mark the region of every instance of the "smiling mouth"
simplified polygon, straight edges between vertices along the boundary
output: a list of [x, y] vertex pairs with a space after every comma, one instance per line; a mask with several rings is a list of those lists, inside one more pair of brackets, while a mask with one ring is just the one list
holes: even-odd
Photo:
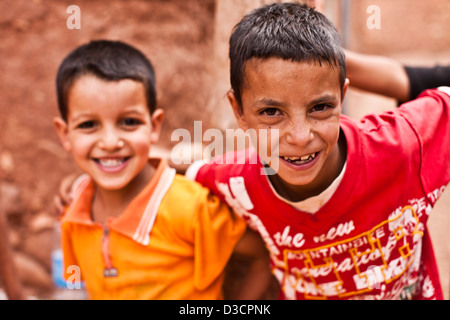
[[282, 159], [286, 161], [295, 165], [303, 165], [308, 163], [314, 160], [318, 154], [320, 152], [315, 152], [317, 153], [314, 153], [306, 155], [299, 157], [289, 157], [281, 156]]
[[111, 169], [119, 167], [125, 163], [131, 157], [124, 157], [122, 158], [94, 158], [93, 160], [98, 164], [107, 169]]

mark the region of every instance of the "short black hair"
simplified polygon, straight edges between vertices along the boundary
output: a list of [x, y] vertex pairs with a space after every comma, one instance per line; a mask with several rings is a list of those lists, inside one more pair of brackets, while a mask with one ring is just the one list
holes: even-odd
[[82, 76], [87, 74], [91, 74], [107, 81], [117, 81], [125, 79], [130, 79], [143, 83], [146, 92], [147, 104], [151, 115], [156, 107], [156, 84], [154, 68], [148, 58], [140, 51], [132, 46], [120, 41], [102, 40], [94, 40], [75, 49], [63, 60], [58, 70], [56, 80], [58, 108], [63, 119], [67, 122], [68, 110], [68, 96], [71, 88], [75, 81]]
[[265, 59], [274, 57], [299, 62], [327, 64], [331, 67], [338, 67], [341, 92], [344, 86], [346, 75], [345, 54], [342, 48], [339, 34], [334, 26], [324, 15], [305, 5], [296, 3], [275, 3], [258, 8], [247, 15], [235, 26], [229, 42], [230, 74], [231, 85], [237, 102], [242, 106], [241, 91], [243, 87], [245, 62], [253, 58], [260, 58]]

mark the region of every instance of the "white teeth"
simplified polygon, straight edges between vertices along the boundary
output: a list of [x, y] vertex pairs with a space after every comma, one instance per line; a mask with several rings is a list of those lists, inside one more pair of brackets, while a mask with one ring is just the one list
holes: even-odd
[[124, 161], [123, 157], [122, 159], [99, 159], [99, 162], [102, 166], [107, 167], [115, 167], [121, 165]]

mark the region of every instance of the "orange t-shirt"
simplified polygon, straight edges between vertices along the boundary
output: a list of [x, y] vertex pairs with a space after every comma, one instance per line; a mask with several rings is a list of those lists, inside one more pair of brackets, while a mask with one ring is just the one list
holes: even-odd
[[165, 160], [160, 160], [155, 176], [119, 217], [109, 219], [105, 225], [93, 221], [91, 217], [91, 204], [94, 191], [93, 181], [87, 176], [80, 179], [75, 189], [73, 203], [62, 220], [62, 244], [65, 270], [71, 270], [64, 275], [66, 279], [70, 279], [74, 268], [69, 266], [78, 266], [81, 271], [81, 278], [85, 284], [90, 299], [222, 299], [223, 272], [234, 247], [245, 231], [246, 225], [244, 221], [236, 216], [207, 189], [175, 173], [174, 169], [168, 167]]

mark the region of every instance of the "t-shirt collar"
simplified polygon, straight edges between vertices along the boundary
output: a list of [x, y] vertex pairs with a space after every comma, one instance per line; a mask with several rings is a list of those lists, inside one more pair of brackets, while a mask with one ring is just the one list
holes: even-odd
[[[144, 245], [148, 245], [151, 230], [155, 221], [158, 209], [162, 200], [169, 189], [175, 176], [175, 169], [171, 168], [167, 165], [167, 160], [163, 159], [154, 158], [149, 160], [156, 167], [156, 171], [152, 179], [147, 185], [130, 203], [124, 211], [116, 218], [110, 218], [107, 222], [108, 227]], [[92, 225], [99, 224], [92, 220], [91, 213], [91, 205], [95, 190], [95, 186], [93, 180], [86, 174], [79, 177], [73, 187], [73, 202], [63, 218], [63, 222], [68, 222]]]

